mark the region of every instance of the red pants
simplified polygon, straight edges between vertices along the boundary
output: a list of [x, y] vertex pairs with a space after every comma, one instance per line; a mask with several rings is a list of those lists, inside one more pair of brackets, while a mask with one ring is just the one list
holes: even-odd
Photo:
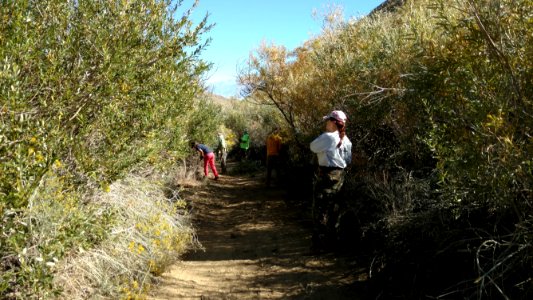
[[204, 155], [204, 175], [207, 176], [208, 176], [208, 164], [212, 171], [216, 179], [217, 176], [218, 178], [218, 173], [215, 166], [214, 154], [213, 153], [209, 153]]

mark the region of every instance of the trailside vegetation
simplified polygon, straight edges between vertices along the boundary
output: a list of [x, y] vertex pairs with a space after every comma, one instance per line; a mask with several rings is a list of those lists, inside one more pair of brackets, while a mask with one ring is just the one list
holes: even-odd
[[349, 172], [339, 204], [340, 215], [337, 223], [340, 246], [368, 259], [370, 279], [380, 296], [404, 298], [479, 298], [526, 299], [533, 295], [532, 275], [533, 187], [532, 135], [533, 119], [532, 46], [532, 0], [408, 0], [391, 11], [377, 10], [367, 17], [345, 21], [330, 16], [321, 34], [292, 51], [273, 44], [263, 44], [252, 54], [248, 66], [239, 74], [245, 97], [276, 107], [291, 130], [297, 154], [293, 159], [305, 166], [310, 160], [309, 142], [324, 126], [318, 121], [332, 109], [343, 109], [348, 115], [348, 134], [354, 145], [354, 163]]
[[[7, 299], [49, 298], [67, 292], [61, 296], [70, 299], [77, 298], [135, 296], [142, 292], [150, 272], [157, 274], [170, 257], [175, 257], [191, 244], [193, 234], [187, 222], [175, 213], [177, 204], [150, 192], [140, 192], [129, 201], [127, 195], [113, 194], [120, 184], [115, 182], [131, 172], [141, 173], [148, 166], [169, 166], [188, 154], [187, 143], [191, 119], [198, 113], [198, 104], [193, 98], [203, 90], [200, 77], [209, 66], [198, 57], [205, 45], [200, 38], [210, 28], [206, 19], [194, 25], [189, 18], [192, 8], [182, 8], [182, 1], [158, 0], [91, 1], [23, 0], [19, 1], [2, 1], [0, 12], [0, 215], [2, 225], [0, 236], [0, 298]], [[58, 266], [66, 270], [77, 281], [63, 284]], [[138, 181], [134, 188], [144, 191], [153, 189], [150, 183]], [[69, 267], [65, 261], [81, 262]], [[119, 254], [128, 250], [133, 256]]]

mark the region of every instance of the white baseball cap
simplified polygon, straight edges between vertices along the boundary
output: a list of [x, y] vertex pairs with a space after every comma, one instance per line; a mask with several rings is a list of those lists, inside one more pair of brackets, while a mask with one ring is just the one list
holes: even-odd
[[337, 121], [346, 122], [347, 118], [346, 114], [343, 112], [339, 110], [335, 110], [331, 112], [328, 115], [323, 117], [323, 120], [330, 119], [328, 118], [333, 118], [337, 120]]

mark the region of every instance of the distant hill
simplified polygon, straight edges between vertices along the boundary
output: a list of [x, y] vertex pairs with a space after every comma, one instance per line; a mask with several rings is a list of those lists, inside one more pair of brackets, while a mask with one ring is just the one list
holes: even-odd
[[239, 100], [232, 98], [228, 98], [221, 95], [211, 93], [207, 93], [204, 95], [206, 99], [210, 100], [214, 103], [219, 105], [222, 107], [227, 108], [233, 106], [234, 102]]
[[228, 98], [227, 98], [221, 95], [211, 93], [207, 93], [206, 96], [209, 99], [214, 101], [214, 102], [227, 101], [232, 99]]
[[386, 12], [391, 12], [395, 11], [398, 7], [402, 6], [405, 4], [406, 0], [385, 0], [384, 2], [377, 7], [371, 11], [369, 15], [372, 15], [376, 13], [385, 11]]

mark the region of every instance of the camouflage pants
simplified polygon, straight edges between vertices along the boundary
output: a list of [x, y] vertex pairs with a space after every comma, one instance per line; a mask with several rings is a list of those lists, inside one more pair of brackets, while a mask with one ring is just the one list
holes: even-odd
[[321, 167], [315, 175], [313, 186], [313, 191], [312, 214], [314, 230], [313, 235], [313, 243], [316, 243], [325, 238], [330, 238], [335, 236], [337, 219], [336, 215], [338, 214], [339, 207], [337, 203], [337, 195], [343, 186], [345, 173], [344, 169]]
[[227, 172], [227, 151], [223, 149], [217, 151], [217, 158], [220, 162], [221, 166], [222, 174], [226, 174]]

